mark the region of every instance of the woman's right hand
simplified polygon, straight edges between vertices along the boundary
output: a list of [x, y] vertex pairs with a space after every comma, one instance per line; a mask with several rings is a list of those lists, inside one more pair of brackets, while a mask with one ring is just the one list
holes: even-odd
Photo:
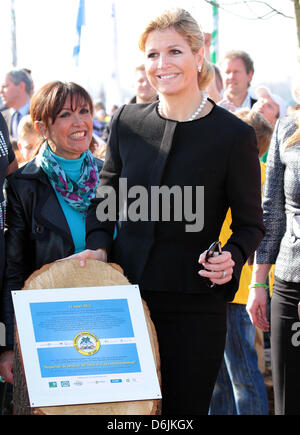
[[93, 259], [104, 262], [107, 262], [107, 253], [106, 249], [100, 248], [96, 250], [90, 250], [88, 249], [76, 254], [74, 254], [68, 257], [63, 259], [63, 260], [68, 259], [78, 259], [80, 267], [84, 267], [86, 264], [86, 260], [89, 259]]
[[246, 309], [250, 317], [252, 323], [259, 328], [265, 332], [269, 330], [270, 325], [267, 319], [267, 293], [264, 287], [258, 287], [252, 288], [250, 290], [247, 304]]

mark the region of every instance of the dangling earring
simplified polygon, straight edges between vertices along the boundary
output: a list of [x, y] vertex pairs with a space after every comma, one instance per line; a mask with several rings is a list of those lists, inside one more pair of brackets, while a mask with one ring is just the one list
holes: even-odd
[[202, 70], [202, 66], [200, 65], [198, 65], [198, 71], [200, 74]]

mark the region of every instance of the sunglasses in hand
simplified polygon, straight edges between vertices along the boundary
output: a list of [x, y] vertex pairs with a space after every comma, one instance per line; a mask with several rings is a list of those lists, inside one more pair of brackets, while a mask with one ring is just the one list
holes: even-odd
[[[222, 254], [221, 243], [218, 241], [214, 241], [209, 247], [206, 253], [205, 260], [206, 263], [209, 259], [209, 258], [213, 257], [216, 252], [219, 256], [220, 255]], [[203, 277], [206, 284], [209, 288], [213, 288], [217, 285], [216, 284], [212, 282], [209, 278], [205, 277]], [[204, 265], [203, 268], [205, 269]]]

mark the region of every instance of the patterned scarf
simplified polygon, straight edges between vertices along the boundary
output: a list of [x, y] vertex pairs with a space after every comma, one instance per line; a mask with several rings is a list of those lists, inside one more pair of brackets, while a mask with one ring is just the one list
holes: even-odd
[[81, 174], [79, 180], [76, 182], [69, 178], [57, 161], [50, 150], [48, 143], [44, 142], [37, 157], [41, 167], [48, 177], [51, 184], [56, 192], [60, 193], [63, 198], [66, 202], [68, 204], [77, 211], [85, 213], [89, 206], [91, 199], [95, 198], [97, 188], [99, 181], [99, 177], [96, 162], [91, 152], [87, 150], [84, 157], [81, 170]]

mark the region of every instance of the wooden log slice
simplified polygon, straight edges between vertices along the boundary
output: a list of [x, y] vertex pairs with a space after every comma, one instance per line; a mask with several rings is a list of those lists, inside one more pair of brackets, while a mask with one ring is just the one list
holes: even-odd
[[[59, 288], [92, 287], [99, 286], [126, 285], [130, 284], [119, 266], [111, 263], [106, 263], [88, 259], [86, 267], [80, 267], [77, 259], [70, 259], [56, 262], [43, 266], [41, 269], [33, 273], [26, 281], [23, 290]], [[24, 414], [55, 415], [155, 415], [160, 414], [161, 406], [161, 400], [148, 400], [121, 402], [89, 404], [30, 408], [27, 389], [24, 372], [17, 329], [15, 327], [16, 333], [15, 346], [14, 383], [14, 413], [18, 415]], [[143, 300], [143, 306], [153, 354], [159, 381], [161, 384], [159, 348], [155, 328], [151, 320], [149, 310], [145, 301]]]

